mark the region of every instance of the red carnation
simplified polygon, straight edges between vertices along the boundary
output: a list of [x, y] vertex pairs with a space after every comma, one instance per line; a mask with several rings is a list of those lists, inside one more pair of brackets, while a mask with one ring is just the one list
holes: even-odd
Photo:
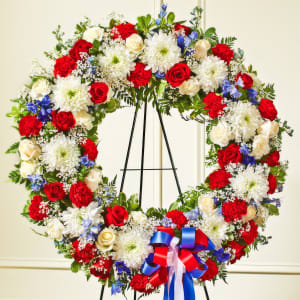
[[135, 69], [129, 73], [131, 74], [126, 78], [133, 83], [135, 88], [139, 88], [141, 86], [145, 86], [149, 82], [152, 75], [152, 74], [151, 70], [145, 70], [146, 65], [138, 62], [137, 64], [136, 62]]
[[177, 23], [174, 28], [174, 31], [180, 34], [184, 33], [184, 35], [189, 35], [191, 31], [191, 28], [187, 26], [180, 24]]
[[106, 280], [110, 277], [110, 273], [113, 263], [112, 258], [110, 257], [99, 257], [96, 262], [91, 266], [90, 271], [94, 276], [99, 278], [105, 281]]
[[49, 183], [45, 185], [44, 185], [43, 189], [45, 193], [50, 201], [54, 201], [58, 200], [63, 199], [66, 195], [63, 188], [63, 184], [59, 182], [55, 182], [53, 183]]
[[279, 161], [280, 157], [280, 155], [279, 151], [273, 151], [273, 152], [266, 156], [262, 161], [262, 163], [266, 163], [267, 165], [271, 167], [272, 166], [276, 166], [280, 165]]
[[97, 255], [97, 248], [95, 244], [92, 244], [88, 243], [84, 245], [83, 245], [77, 240], [75, 240], [72, 244], [74, 252], [73, 251], [72, 256], [75, 260], [76, 261], [80, 263], [87, 264]]
[[273, 194], [275, 191], [277, 187], [277, 182], [276, 178], [273, 174], [269, 174], [268, 178], [269, 186], [268, 194]]
[[223, 169], [220, 169], [213, 172], [209, 175], [209, 181], [211, 190], [212, 189], [216, 189], [221, 188], [229, 184], [229, 178], [233, 177], [232, 176], [231, 174], [227, 172]]
[[72, 48], [72, 49], [69, 50], [69, 54], [72, 59], [76, 61], [79, 60], [80, 60], [83, 58], [79, 55], [82, 53], [89, 53], [89, 49], [93, 47], [93, 44], [89, 42], [85, 41], [87, 40], [79, 39], [81, 40], [76, 41]]
[[37, 221], [41, 221], [48, 217], [49, 210], [49, 206], [48, 202], [43, 202], [43, 200], [41, 196], [35, 195], [32, 199], [28, 211], [29, 209], [29, 217]]
[[81, 144], [81, 145], [84, 149], [84, 154], [83, 152], [84, 157], [86, 155], [91, 160], [95, 160], [97, 157], [98, 153], [97, 146], [93, 141], [88, 138], [87, 138], [86, 142]]
[[115, 39], [120, 38], [124, 40], [125, 40], [130, 36], [135, 33], [138, 33], [136, 29], [135, 29], [133, 24], [129, 23], [123, 23], [113, 27], [111, 31], [112, 38]]
[[232, 264], [233, 264], [239, 259], [243, 256], [245, 255], [245, 251], [243, 250], [247, 247], [244, 245], [242, 245], [238, 243], [235, 241], [229, 241], [228, 244], [228, 246], [232, 249], [235, 254], [233, 259], [229, 262]]
[[212, 49], [213, 55], [214, 55], [225, 61], [227, 64], [228, 65], [234, 56], [234, 52], [225, 44], [218, 44], [213, 48]]
[[188, 223], [188, 219], [185, 216], [182, 211], [174, 210], [170, 211], [166, 214], [166, 217], [171, 219], [173, 223], [175, 223], [176, 224], [178, 228], [182, 228], [184, 225]]
[[[154, 290], [153, 288], [149, 288], [149, 279], [147, 275], [141, 274], [138, 274], [134, 275], [129, 283], [132, 289], [141, 293], [150, 293]], [[147, 286], [148, 284], [148, 288]]]
[[232, 222], [236, 220], [240, 220], [242, 217], [242, 216], [247, 214], [247, 204], [244, 200], [240, 200], [236, 198], [234, 199], [236, 200], [232, 201], [224, 202], [222, 206], [222, 212], [224, 216], [225, 221], [228, 222]]
[[77, 64], [76, 63], [71, 57], [67, 56], [64, 56], [57, 59], [55, 64], [54, 67], [54, 71], [53, 71], [55, 79], [58, 76], [63, 77], [67, 77], [73, 70], [77, 68]]
[[90, 89], [89, 91], [92, 97], [92, 101], [95, 103], [104, 103], [107, 101], [110, 88], [109, 87], [106, 83], [102, 82], [95, 82], [91, 84]]
[[268, 99], [261, 99], [260, 103], [258, 107], [258, 108], [260, 112], [262, 117], [266, 119], [268, 119], [272, 121], [277, 117], [277, 111], [272, 101]]
[[105, 220], [105, 224], [108, 226], [112, 225], [112, 224], [116, 226], [124, 226], [125, 222], [128, 218], [128, 211], [122, 206], [116, 205], [113, 207], [109, 207], [106, 209], [106, 213], [104, 218]]
[[243, 89], [249, 89], [251, 88], [253, 84], [253, 80], [251, 76], [245, 73], [239, 72], [236, 77], [236, 82], [241, 78], [243, 82]]
[[31, 135], [39, 135], [39, 133], [42, 127], [42, 122], [36, 118], [37, 117], [30, 115], [28, 115], [20, 119], [19, 126], [19, 132], [21, 136], [25, 136], [28, 137]]
[[209, 258], [208, 258], [206, 262], [204, 263], [206, 264], [208, 268], [205, 273], [201, 276], [200, 280], [203, 281], [211, 280], [212, 279], [217, 275], [219, 271], [217, 265], [214, 261]]
[[218, 150], [218, 162], [221, 168], [223, 168], [230, 163], [238, 163], [242, 161], [242, 156], [240, 152], [240, 146], [236, 144], [231, 144], [228, 146], [223, 150]]
[[73, 116], [72, 112], [66, 112], [62, 111], [58, 112], [54, 110], [54, 111], [51, 112], [52, 118], [52, 123], [55, 127], [56, 129], [60, 131], [64, 131], [74, 128], [76, 122]]
[[222, 96], [217, 96], [215, 93], [211, 92], [209, 94], [204, 97], [203, 102], [207, 105], [205, 105], [204, 109], [208, 110], [208, 114], [212, 119], [217, 117], [223, 114], [224, 111], [222, 110], [227, 106], [223, 103], [223, 99]]
[[246, 243], [248, 245], [252, 244], [255, 240], [257, 238], [258, 232], [257, 230], [258, 228], [256, 224], [252, 219], [251, 221], [244, 225], [240, 232], [239, 232], [242, 238]]
[[86, 184], [86, 183], [79, 181], [71, 185], [70, 192], [69, 196], [72, 202], [77, 208], [89, 206], [88, 205], [92, 202], [93, 198], [93, 194]]
[[177, 87], [181, 85], [185, 80], [189, 79], [191, 72], [190, 68], [184, 63], [178, 62], [180, 63], [176, 63], [171, 69], [170, 68], [166, 74], [166, 79], [172, 87]]

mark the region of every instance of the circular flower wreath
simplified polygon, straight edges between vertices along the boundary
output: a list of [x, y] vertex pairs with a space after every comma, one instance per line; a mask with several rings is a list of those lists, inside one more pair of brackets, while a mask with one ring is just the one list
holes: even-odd
[[[174, 12], [167, 13], [164, 4], [158, 18], [154, 20], [150, 15], [138, 17], [135, 25], [116, 17], [111, 19], [108, 27], [90, 24], [88, 19], [77, 25], [73, 38], [64, 41], [60, 27], [54, 32], [57, 42], [53, 51], [44, 54], [55, 63], [44, 68], [36, 62], [28, 85], [24, 88], [8, 116], [14, 117], [21, 140], [10, 147], [7, 153], [20, 153], [20, 160], [9, 176], [13, 182], [24, 184], [29, 191], [29, 198], [22, 214], [32, 222], [45, 228], [44, 235], [53, 239], [60, 253], [73, 260], [71, 267], [72, 272], [83, 270], [88, 278], [92, 275], [112, 287], [112, 293], [124, 292], [129, 288], [144, 294], [153, 293], [161, 285], [184, 276], [184, 284], [226, 278], [226, 267], [262, 244], [267, 244], [269, 238], [262, 234], [269, 215], [278, 215], [279, 199], [274, 193], [281, 192], [288, 164], [279, 160], [283, 132], [292, 133], [286, 122], [279, 120], [273, 101], [275, 97], [273, 85], [261, 83], [251, 65], [246, 69], [242, 50], [232, 50], [235, 37], [218, 38], [215, 28], [200, 29], [201, 8], [194, 8], [190, 27], [174, 21]], [[145, 212], [139, 207], [136, 194], [126, 199], [125, 193], [116, 193], [115, 182], [103, 176], [101, 167], [95, 163], [97, 156], [97, 127], [107, 115], [128, 105], [139, 106], [145, 101], [152, 102], [162, 113], [169, 114], [172, 108], [177, 109], [184, 119], [206, 122], [207, 142], [210, 146], [206, 163], [216, 168], [201, 185], [184, 193], [167, 209], [150, 208]]]

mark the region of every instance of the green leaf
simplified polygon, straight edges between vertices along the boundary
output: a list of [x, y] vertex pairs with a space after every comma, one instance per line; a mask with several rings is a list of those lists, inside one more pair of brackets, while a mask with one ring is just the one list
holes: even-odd
[[216, 35], [216, 28], [212, 27], [211, 27], [207, 29], [204, 34], [204, 38], [208, 39], [211, 38]]
[[178, 202], [174, 202], [170, 205], [169, 210], [169, 211], [176, 210], [178, 210], [176, 209], [180, 206]]
[[173, 24], [173, 23], [175, 19], [175, 14], [172, 12], [170, 12], [167, 17], [167, 23], [172, 24]]
[[267, 204], [266, 206], [269, 211], [269, 214], [272, 215], [278, 216], [279, 215], [279, 211], [278, 207], [274, 206], [276, 205], [271, 204]]
[[19, 145], [19, 142], [15, 142], [17, 143], [12, 144], [6, 151], [5, 153], [8, 154], [13, 153], [17, 153]]
[[73, 261], [72, 265], [71, 263], [71, 271], [75, 273], [76, 273], [80, 270], [82, 265], [76, 261]]

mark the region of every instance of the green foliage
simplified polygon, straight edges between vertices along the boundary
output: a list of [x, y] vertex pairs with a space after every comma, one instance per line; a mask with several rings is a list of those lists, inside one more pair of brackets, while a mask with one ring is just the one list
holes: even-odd
[[276, 205], [270, 204], [264, 204], [264, 206], [268, 209], [269, 213], [270, 216], [274, 216], [273, 215], [277, 216], [279, 215], [279, 211], [278, 207], [274, 206]]
[[220, 43], [225, 44], [229, 47], [232, 48], [234, 46], [234, 42], [238, 39], [235, 37], [225, 37], [221, 38], [221, 39]]
[[26, 180], [26, 179], [21, 176], [20, 173], [19, 169], [15, 170], [14, 170], [10, 172], [8, 176], [10, 180], [14, 183], [17, 183], [22, 184], [27, 181]]
[[155, 26], [155, 22], [153, 18], [152, 18], [150, 14], [145, 15], [147, 16], [139, 16], [137, 19], [137, 28], [140, 33], [145, 36], [149, 33], [151, 28]]
[[191, 12], [192, 17], [190, 21], [190, 24], [194, 27], [192, 28], [199, 29], [201, 25], [201, 22], [203, 10], [200, 6], [196, 6]]
[[75, 273], [77, 273], [81, 268], [82, 266], [83, 265], [74, 260], [71, 265], [70, 267], [72, 272]]
[[148, 218], [153, 217], [154, 217], [158, 219], [163, 219], [165, 216], [167, 212], [167, 210], [162, 208], [156, 208], [152, 207], [147, 210], [146, 215]]
[[263, 97], [268, 99], [275, 100], [276, 95], [275, 93], [274, 84], [267, 84], [267, 85], [263, 87]]
[[13, 153], [17, 153], [18, 151], [18, 149], [20, 142], [17, 142], [13, 144], [6, 150], [6, 152], [4, 153], [8, 154]]
[[277, 184], [284, 184], [286, 175], [287, 175], [288, 163], [289, 162], [286, 162], [278, 166], [274, 166], [270, 167], [270, 173], [274, 175], [276, 178]]

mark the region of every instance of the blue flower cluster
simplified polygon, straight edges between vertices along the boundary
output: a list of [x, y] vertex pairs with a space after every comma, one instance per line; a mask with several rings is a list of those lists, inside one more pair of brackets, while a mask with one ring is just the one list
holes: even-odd
[[38, 100], [37, 99], [36, 104], [29, 102], [26, 105], [27, 109], [33, 113], [37, 113], [38, 109], [39, 111], [37, 117], [41, 122], [45, 123], [50, 120], [51, 116], [52, 109], [51, 107], [51, 103], [50, 99], [48, 95], [45, 96], [41, 99], [43, 100]]
[[28, 175], [27, 177], [30, 181], [32, 184], [30, 186], [32, 190], [36, 192], [41, 190], [42, 189], [44, 185], [48, 183], [42, 176], [38, 175]]

